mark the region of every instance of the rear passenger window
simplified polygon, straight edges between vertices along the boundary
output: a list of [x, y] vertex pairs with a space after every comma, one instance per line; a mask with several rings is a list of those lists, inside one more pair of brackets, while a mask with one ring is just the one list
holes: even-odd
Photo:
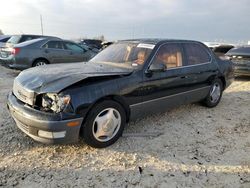
[[23, 36], [19, 42], [20, 43], [34, 39], [31, 37], [33, 36]]
[[184, 44], [184, 46], [187, 58], [187, 65], [194, 65], [206, 63], [210, 62], [211, 59], [208, 53], [203, 46], [193, 43], [189, 44]]
[[62, 42], [58, 41], [50, 41], [44, 45], [43, 48], [58, 49], [63, 49], [63, 45]]

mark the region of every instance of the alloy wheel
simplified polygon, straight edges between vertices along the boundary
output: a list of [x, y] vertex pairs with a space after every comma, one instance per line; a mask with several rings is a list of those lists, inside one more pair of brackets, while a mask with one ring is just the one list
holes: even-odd
[[219, 83], [214, 83], [214, 85], [213, 85], [211, 90], [210, 93], [210, 100], [212, 103], [216, 103], [220, 98], [221, 94], [221, 88]]
[[42, 61], [40, 61], [36, 63], [36, 66], [41, 66], [46, 65], [46, 63]]
[[93, 123], [92, 130], [93, 135], [95, 138], [97, 140], [101, 142], [106, 142], [110, 140], [116, 135], [120, 128], [121, 124], [121, 117], [120, 112], [113, 108], [106, 108], [97, 115]]

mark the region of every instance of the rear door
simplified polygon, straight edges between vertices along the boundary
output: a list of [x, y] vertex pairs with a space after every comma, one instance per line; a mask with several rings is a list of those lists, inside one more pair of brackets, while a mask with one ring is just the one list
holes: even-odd
[[188, 101], [191, 102], [199, 100], [205, 98], [209, 91], [211, 82], [216, 76], [218, 72], [217, 67], [213, 62], [213, 58], [211, 57], [210, 53], [207, 48], [202, 45], [202, 44], [194, 42], [189, 42], [187, 43], [183, 43], [183, 50], [185, 55], [183, 68], [185, 68], [185, 75], [183, 75], [185, 78], [186, 85], [189, 92], [188, 95]]
[[49, 41], [45, 44], [42, 47], [43, 56], [47, 58], [48, 59], [50, 63], [65, 63], [70, 61], [68, 54], [68, 52], [64, 49], [62, 41], [52, 40], [50, 41]]

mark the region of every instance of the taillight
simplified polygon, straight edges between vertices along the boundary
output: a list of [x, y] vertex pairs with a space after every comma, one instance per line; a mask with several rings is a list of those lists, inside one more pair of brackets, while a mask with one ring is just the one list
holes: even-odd
[[20, 52], [20, 48], [13, 48], [11, 52], [12, 55], [16, 55]]

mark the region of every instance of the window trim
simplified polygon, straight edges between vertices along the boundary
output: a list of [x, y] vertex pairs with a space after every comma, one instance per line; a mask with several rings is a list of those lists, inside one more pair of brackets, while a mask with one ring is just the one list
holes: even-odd
[[[159, 50], [163, 45], [170, 44], [177, 44], [181, 45], [183, 55], [182, 53], [182, 55], [184, 58], [185, 61], [187, 54], [186, 56], [186, 52], [184, 48], [183, 44], [187, 43], [191, 44], [191, 43], [199, 45], [202, 47], [202, 45], [200, 43], [192, 41], [190, 42], [176, 42], [172, 41], [170, 42], [166, 42], [160, 45], [159, 46], [155, 52], [149, 63], [147, 69], [146, 67], [145, 73], [147, 73], [148, 72], [150, 67], [152, 64], [155, 57]], [[205, 63], [201, 63], [193, 65], [185, 65], [177, 67], [169, 68], [168, 68], [163, 72], [167, 72], [169, 70], [180, 69], [188, 67], [198, 66], [203, 65], [209, 64], [213, 62], [213, 60], [212, 56], [205, 47], [203, 47], [206, 52], [209, 56], [210, 57], [210, 61]]]

